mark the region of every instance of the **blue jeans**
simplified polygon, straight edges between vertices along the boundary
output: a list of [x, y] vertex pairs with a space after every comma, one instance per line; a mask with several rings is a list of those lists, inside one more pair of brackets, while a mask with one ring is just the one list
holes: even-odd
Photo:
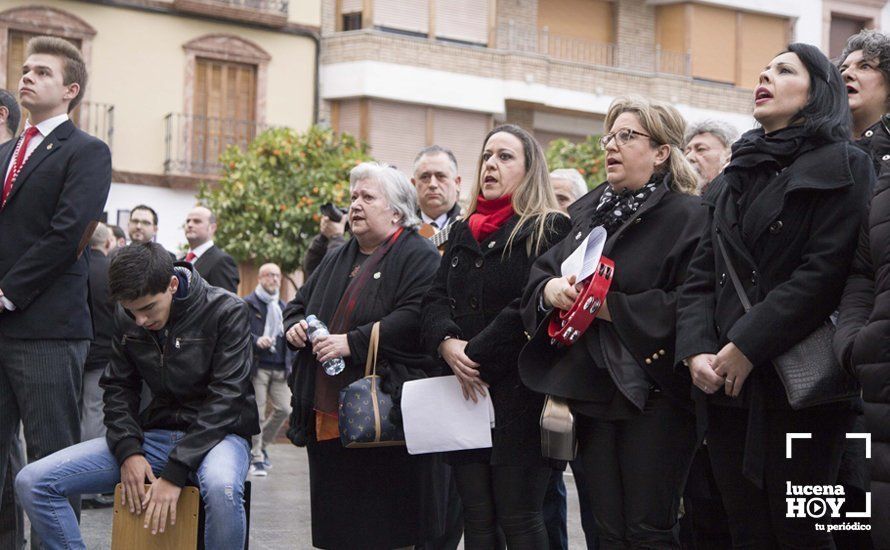
[[[106, 493], [112, 492], [116, 484], [120, 482], [120, 467], [108, 448], [105, 438], [98, 438], [69, 447], [28, 465], [16, 477], [15, 488], [19, 500], [47, 549], [85, 549], [75, 514], [67, 498], [72, 495]], [[205, 508], [205, 544], [207, 548], [239, 550], [243, 548], [246, 534], [246, 519], [243, 501], [243, 489], [249, 465], [250, 449], [247, 440], [240, 436], [228, 435], [207, 454], [196, 472], [196, 480]], [[151, 430], [144, 433], [143, 452], [155, 475], [159, 475], [168, 460], [168, 455], [183, 436], [183, 431]]]

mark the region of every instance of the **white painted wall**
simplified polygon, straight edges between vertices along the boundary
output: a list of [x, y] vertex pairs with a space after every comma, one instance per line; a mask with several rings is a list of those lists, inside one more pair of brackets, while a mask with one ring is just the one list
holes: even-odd
[[[181, 245], [186, 243], [183, 229], [183, 225], [188, 212], [193, 208], [197, 201], [194, 192], [152, 186], [117, 183], [112, 183], [105, 209], [108, 216], [108, 223], [117, 224], [118, 210], [128, 210], [139, 204], [145, 204], [156, 210], [159, 218], [158, 225], [157, 241], [170, 251], [178, 253]], [[127, 225], [121, 225], [126, 233]]]

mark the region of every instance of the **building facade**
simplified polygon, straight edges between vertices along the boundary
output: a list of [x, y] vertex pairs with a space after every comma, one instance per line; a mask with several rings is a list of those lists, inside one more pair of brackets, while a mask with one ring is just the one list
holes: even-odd
[[277, 124], [303, 130], [313, 123], [317, 107], [317, 65], [320, 6], [317, 2], [271, 0], [3, 0], [0, 11], [0, 87], [17, 92], [26, 41], [37, 34], [61, 36], [81, 47], [90, 74], [83, 103], [71, 115], [80, 127], [106, 141], [112, 148], [113, 182], [106, 210], [109, 223], [126, 223], [131, 207], [144, 202], [159, 212], [158, 241], [174, 251], [185, 242], [182, 227], [187, 212], [193, 207], [199, 182], [217, 177], [219, 154], [231, 145], [245, 146], [264, 127]]
[[544, 145], [560, 136], [575, 140], [602, 131], [604, 115], [613, 98], [626, 94], [638, 94], [671, 102], [690, 120], [714, 117], [731, 123], [741, 130], [751, 128], [752, 91], [761, 68], [790, 41], [811, 42], [836, 55], [848, 36], [865, 27], [884, 28], [889, 12], [882, 0], [323, 0], [321, 17], [322, 37], [320, 118], [339, 130], [353, 133], [368, 141], [374, 156], [409, 171], [414, 154], [421, 145], [435, 143], [452, 148], [460, 161], [465, 193], [476, 171], [475, 162], [486, 132], [499, 121], [513, 122], [531, 130]]

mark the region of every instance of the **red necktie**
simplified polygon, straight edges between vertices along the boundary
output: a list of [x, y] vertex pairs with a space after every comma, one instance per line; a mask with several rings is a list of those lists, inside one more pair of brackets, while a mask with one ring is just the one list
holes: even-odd
[[27, 150], [30, 140], [40, 132], [36, 126], [31, 126], [25, 132], [22, 140], [14, 155], [13, 165], [4, 183], [2, 194], [2, 205], [4, 206], [11, 191], [14, 183], [24, 164], [27, 158]]
[[195, 260], [196, 256], [195, 252], [189, 251], [185, 257], [185, 261], [191, 263]]

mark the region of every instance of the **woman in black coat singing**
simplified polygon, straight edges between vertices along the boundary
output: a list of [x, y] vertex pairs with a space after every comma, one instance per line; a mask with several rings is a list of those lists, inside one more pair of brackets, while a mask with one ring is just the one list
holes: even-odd
[[[283, 323], [288, 344], [298, 351], [292, 376], [293, 408], [288, 435], [295, 445], [307, 447], [309, 470], [313, 546], [321, 548], [384, 550], [420, 544], [438, 535], [441, 528], [436, 488], [440, 486], [434, 455], [410, 456], [404, 447], [346, 448], [341, 445], [338, 423], [339, 390], [363, 376], [373, 324], [379, 321], [378, 371], [383, 378], [382, 388], [392, 387], [396, 379], [434, 374], [438, 365], [419, 350], [418, 324], [421, 301], [439, 262], [439, 255], [430, 241], [418, 235], [417, 195], [405, 176], [393, 168], [375, 163], [361, 163], [350, 171], [351, 202], [349, 216], [353, 238], [334, 252], [328, 254], [283, 312]], [[305, 318], [313, 314], [329, 327], [330, 333], [309, 343]], [[339, 357], [345, 360], [345, 370], [329, 377], [321, 363]]]
[[[607, 182], [572, 205], [569, 210], [574, 226], [569, 237], [540, 258], [533, 267], [523, 302], [523, 315], [528, 330], [535, 333], [520, 357], [520, 371], [524, 382], [534, 390], [568, 399], [575, 420], [580, 456], [586, 475], [601, 548], [678, 548], [676, 536], [680, 496], [695, 447], [695, 427], [689, 399], [689, 375], [673, 370], [676, 291], [683, 281], [706, 216], [696, 195], [697, 177], [681, 152], [685, 122], [674, 107], [640, 98], [619, 98], [611, 105], [606, 118], [607, 134], [601, 138], [607, 161]], [[548, 320], [554, 308], [569, 310], [578, 294], [573, 275], [562, 276], [560, 265], [597, 226], [607, 231], [604, 255], [615, 262], [614, 280], [597, 317], [576, 343], [567, 348], [553, 346], [547, 333]]]
[[442, 357], [461, 383], [465, 397], [475, 399], [490, 389], [496, 419], [492, 450], [452, 452], [449, 457], [464, 511], [466, 549], [485, 550], [495, 548], [497, 524], [504, 531], [509, 549], [547, 549], [548, 541], [542, 514], [543, 501], [553, 465], [541, 457], [538, 421], [544, 397], [531, 392], [520, 383], [516, 359], [525, 340], [518, 304], [533, 260], [568, 233], [570, 222], [558, 210], [541, 147], [528, 132], [514, 125], [497, 126], [486, 136], [466, 220], [454, 223], [439, 271], [423, 303], [422, 332], [425, 349]]
[[[783, 383], [796, 390], [795, 380], [782, 380], [773, 361], [825, 324], [837, 307], [856, 244], [856, 238], [873, 173], [868, 156], [849, 142], [850, 122], [846, 91], [839, 72], [815, 46], [792, 43], [786, 51], [774, 57], [760, 74], [753, 115], [762, 127], [748, 132], [733, 146], [732, 160], [708, 195], [710, 218], [695, 255], [678, 306], [677, 358], [685, 361], [695, 386], [701, 420], [707, 419], [707, 437], [713, 471], [727, 511], [734, 546], [738, 548], [834, 548], [830, 532], [816, 529], [816, 520], [804, 514], [788, 516], [787, 488], [791, 486], [835, 486], [845, 434], [852, 427], [852, 391], [833, 385], [817, 396], [822, 404], [792, 409]], [[791, 459], [786, 458], [786, 433], [810, 433], [812, 438], [794, 440]], [[737, 284], [753, 306], [746, 312], [736, 288]]]

